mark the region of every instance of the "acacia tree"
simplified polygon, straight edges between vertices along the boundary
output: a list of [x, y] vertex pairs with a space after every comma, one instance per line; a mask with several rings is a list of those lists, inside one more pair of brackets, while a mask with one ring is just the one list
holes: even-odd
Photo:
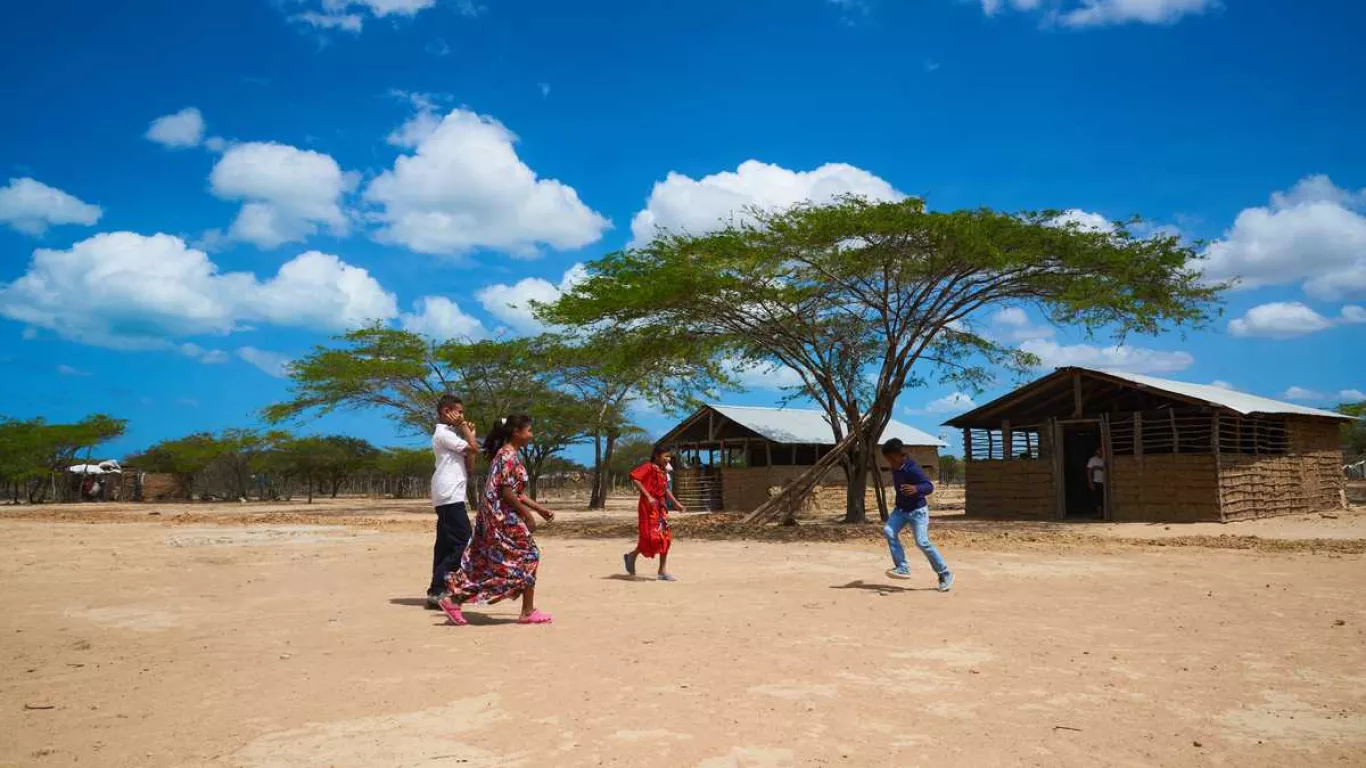
[[[630, 422], [627, 412], [633, 400], [641, 400], [673, 414], [697, 405], [699, 398], [731, 386], [732, 381], [718, 361], [713, 341], [667, 328], [621, 328], [601, 329], [584, 337], [545, 336], [535, 342], [534, 350], [542, 369], [550, 374], [554, 383], [572, 394], [591, 409], [590, 431], [594, 448], [594, 465], [589, 507], [596, 510], [605, 507], [608, 488], [606, 468], [612, 461], [618, 439], [641, 431]], [[537, 311], [551, 316], [558, 311], [556, 307], [536, 304]], [[586, 322], [577, 324], [588, 328], [594, 323]]]
[[1194, 266], [1198, 253], [1172, 236], [1137, 237], [1122, 222], [1103, 232], [1062, 222], [1059, 212], [1004, 213], [984, 209], [932, 213], [920, 201], [874, 202], [850, 196], [827, 205], [804, 204], [779, 212], [757, 211], [711, 235], [659, 234], [646, 246], [614, 253], [589, 265], [590, 275], [541, 312], [543, 320], [565, 324], [589, 324], [647, 334], [681, 332], [716, 342], [721, 350], [751, 364], [788, 367], [800, 377], [800, 392], [825, 412], [836, 443], [851, 437], [844, 463], [848, 481], [847, 522], [865, 521], [866, 468], [871, 465], [881, 435], [903, 390], [934, 377], [976, 389], [989, 379], [994, 366], [1022, 368], [1038, 361], [979, 332], [975, 319], [998, 307], [1033, 306], [1053, 322], [1117, 336], [1206, 323], [1220, 286], [1202, 283]]
[[212, 434], [205, 432], [193, 434], [180, 438], [158, 442], [142, 453], [128, 457], [125, 463], [144, 471], [171, 474], [176, 478], [178, 489], [185, 499], [193, 499], [195, 480], [207, 467], [232, 446], [227, 446]]
[[0, 419], [0, 479], [9, 484], [13, 501], [17, 503], [22, 487], [31, 504], [44, 500], [49, 487], [49, 480], [54, 474], [63, 472], [72, 464], [89, 456], [90, 452], [102, 445], [123, 435], [126, 428], [126, 421], [98, 413], [73, 424], [51, 424], [40, 418], [29, 420]]
[[1353, 421], [1343, 423], [1341, 427], [1342, 442], [1344, 455], [1350, 460], [1355, 460], [1366, 456], [1366, 401], [1353, 404], [1341, 404], [1337, 410], [1342, 414], [1355, 417]]

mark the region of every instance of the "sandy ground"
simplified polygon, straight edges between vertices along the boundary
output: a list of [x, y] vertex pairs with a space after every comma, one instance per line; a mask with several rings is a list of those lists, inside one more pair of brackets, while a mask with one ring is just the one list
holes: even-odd
[[[628, 579], [618, 572], [626, 541], [543, 536], [542, 606], [557, 616], [552, 627], [517, 627], [513, 605], [470, 610], [474, 625], [457, 629], [419, 606], [429, 556], [428, 516], [409, 503], [377, 507], [351, 502], [311, 509], [316, 520], [345, 519], [347, 526], [264, 522], [285, 512], [231, 507], [93, 508], [0, 511], [0, 660], [0, 766], [465, 766], [1152, 765], [1366, 765], [1366, 556], [1137, 545], [1154, 531], [1093, 525], [1096, 540], [1120, 546], [1078, 546], [1070, 535], [1019, 548], [1009, 539], [954, 538], [952, 516], [937, 522], [960, 584], [952, 595], [939, 594], [923, 565], [910, 583], [887, 579], [885, 549], [875, 540], [779, 543], [680, 539], [674, 560], [678, 583]], [[1220, 532], [1328, 538], [1366, 534], [1361, 509], [1338, 516], [1219, 527]]]

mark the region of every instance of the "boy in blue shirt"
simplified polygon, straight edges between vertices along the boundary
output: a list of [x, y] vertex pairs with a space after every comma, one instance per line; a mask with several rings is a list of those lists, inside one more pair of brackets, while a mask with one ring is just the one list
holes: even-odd
[[904, 526], [911, 526], [916, 544], [938, 576], [938, 591], [949, 592], [955, 579], [938, 551], [928, 538], [928, 505], [925, 497], [933, 492], [933, 484], [923, 470], [908, 454], [901, 439], [890, 439], [883, 444], [881, 451], [891, 470], [896, 499], [896, 505], [883, 529], [895, 567], [887, 573], [895, 578], [910, 578], [910, 571], [899, 535]]

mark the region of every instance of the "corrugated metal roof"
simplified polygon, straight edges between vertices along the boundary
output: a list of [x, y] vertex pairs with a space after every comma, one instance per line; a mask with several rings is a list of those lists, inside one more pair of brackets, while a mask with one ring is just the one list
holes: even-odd
[[[829, 445], [834, 443], [831, 428], [821, 411], [805, 409], [710, 405], [715, 411], [772, 441], [780, 443]], [[891, 420], [879, 441], [896, 438], [911, 446], [924, 446], [947, 447], [938, 438], [903, 423]]]
[[1207, 402], [1245, 415], [1257, 413], [1262, 414], [1303, 415], [1342, 419], [1351, 418], [1338, 413], [1271, 399], [1211, 385], [1196, 384], [1142, 375], [1102, 369], [1082, 369], [1089, 370], [1140, 385]]

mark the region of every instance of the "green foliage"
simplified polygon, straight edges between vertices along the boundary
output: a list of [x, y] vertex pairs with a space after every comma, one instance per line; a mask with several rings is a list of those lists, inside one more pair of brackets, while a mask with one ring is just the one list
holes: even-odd
[[624, 439], [618, 444], [612, 461], [609, 466], [610, 471], [615, 475], [622, 476], [626, 475], [642, 464], [650, 459], [655, 442], [645, 435], [634, 435]]
[[54, 472], [61, 472], [74, 463], [83, 462], [94, 449], [123, 435], [126, 428], [126, 421], [99, 414], [71, 424], [50, 424], [42, 419], [24, 420], [0, 419], [0, 481], [10, 486], [16, 500], [21, 486], [26, 486], [30, 501], [39, 501], [48, 486], [41, 481]]
[[[646, 247], [613, 253], [589, 265], [590, 276], [538, 313], [544, 321], [648, 338], [684, 339], [747, 364], [788, 366], [802, 381], [792, 394], [813, 399], [829, 417], [836, 442], [863, 424], [870, 434], [881, 434], [902, 391], [934, 377], [970, 389], [980, 388], [1000, 366], [1022, 372], [1038, 360], [975, 330], [990, 311], [1008, 306], [1032, 306], [1054, 322], [1124, 336], [1207, 323], [1221, 286], [1204, 285], [1194, 268], [1197, 252], [1174, 237], [1139, 238], [1122, 222], [1110, 233], [1057, 224], [1059, 211], [1006, 214], [986, 209], [932, 213], [918, 199], [880, 203], [849, 197], [826, 206], [799, 205], [783, 212], [751, 211], [751, 219], [702, 236], [661, 233]], [[850, 521], [863, 519], [862, 467], [871, 459], [872, 441], [861, 437], [848, 460]]]
[[956, 483], [962, 482], [964, 478], [964, 469], [963, 462], [959, 457], [951, 455], [944, 455], [939, 457], [939, 478], [941, 482]]

